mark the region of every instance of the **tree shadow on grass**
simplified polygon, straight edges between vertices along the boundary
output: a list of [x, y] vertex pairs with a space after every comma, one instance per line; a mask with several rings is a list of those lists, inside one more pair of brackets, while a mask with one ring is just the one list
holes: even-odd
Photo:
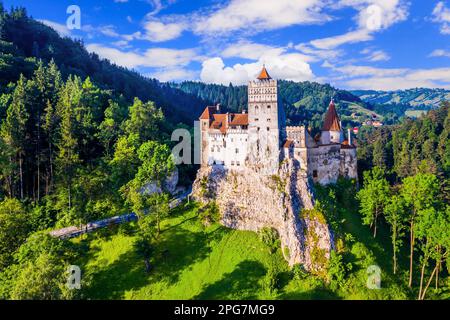
[[91, 286], [88, 287], [85, 292], [87, 296], [92, 299], [124, 299], [124, 293], [128, 290], [136, 290], [148, 284], [148, 274], [145, 273], [145, 268], [143, 260], [139, 258], [133, 250], [129, 250], [118, 257], [116, 261], [108, 265], [101, 266], [97, 266], [90, 271], [90, 275], [88, 275], [88, 281], [91, 281]]
[[264, 265], [257, 261], [245, 260], [238, 264], [232, 272], [226, 274], [219, 280], [214, 283], [204, 286], [203, 291], [193, 299], [202, 300], [208, 299], [213, 300], [223, 299], [225, 300], [242, 299], [256, 299], [257, 297], [256, 293], [261, 290], [258, 281], [267, 273]]
[[179, 280], [179, 276], [183, 271], [188, 270], [197, 262], [205, 259], [211, 251], [209, 244], [209, 240], [207, 236], [204, 232], [195, 232], [181, 228], [171, 230], [170, 234], [166, 234], [161, 238], [156, 246], [156, 252], [153, 260], [155, 264], [153, 265], [154, 269], [152, 271], [153, 277], [157, 280], [163, 280], [167, 281], [169, 285], [175, 283]]

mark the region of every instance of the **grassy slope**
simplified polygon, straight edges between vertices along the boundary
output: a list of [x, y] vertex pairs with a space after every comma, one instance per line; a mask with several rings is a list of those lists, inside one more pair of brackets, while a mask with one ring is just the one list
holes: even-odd
[[261, 293], [259, 281], [263, 278], [270, 263], [275, 263], [280, 271], [287, 271], [288, 267], [280, 252], [271, 255], [255, 233], [230, 230], [217, 225], [210, 226], [205, 230], [196, 218], [196, 208], [191, 208], [185, 212], [176, 214], [165, 222], [164, 229], [159, 247], [155, 254], [157, 263], [149, 275], [145, 274], [143, 261], [134, 252], [133, 245], [134, 237], [121, 234], [114, 235], [106, 239], [102, 238], [87, 240], [91, 254], [83, 261], [84, 268], [92, 277], [92, 285], [87, 292], [88, 297], [96, 299], [110, 298], [119, 299], [205, 299], [247, 299], [268, 298]]
[[[346, 262], [351, 262], [353, 267], [347, 278], [345, 285], [336, 290], [329, 289], [322, 280], [312, 276], [294, 278], [283, 258], [280, 250], [272, 254], [255, 233], [227, 229], [216, 224], [205, 229], [196, 217], [198, 212], [194, 206], [176, 211], [164, 224], [162, 237], [154, 258], [154, 268], [150, 274], [145, 274], [143, 261], [135, 253], [133, 246], [134, 237], [124, 232], [92, 235], [78, 243], [89, 247], [88, 254], [80, 263], [85, 271], [85, 278], [90, 278], [91, 285], [86, 290], [86, 297], [95, 299], [298, 299], [402, 299], [415, 297], [400, 283], [406, 279], [407, 253], [400, 261], [401, 271], [397, 277], [392, 275], [391, 253], [388, 230], [381, 228], [378, 239], [374, 240], [368, 227], [362, 226], [359, 216], [346, 211], [343, 217], [343, 232], [352, 234], [359, 244], [365, 246], [372, 254], [373, 261], [363, 258], [349, 247], [345, 254]], [[367, 265], [375, 263], [382, 268], [382, 290], [368, 290], [365, 285]], [[263, 287], [263, 279], [270, 265], [275, 266], [279, 273], [278, 290], [273, 294], [267, 294]]]

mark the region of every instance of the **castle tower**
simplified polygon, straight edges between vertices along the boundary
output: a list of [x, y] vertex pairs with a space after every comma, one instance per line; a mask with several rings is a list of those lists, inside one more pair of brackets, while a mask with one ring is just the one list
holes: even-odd
[[249, 164], [259, 171], [266, 174], [275, 174], [278, 170], [280, 158], [281, 142], [280, 142], [283, 137], [283, 129], [285, 125], [284, 113], [278, 99], [278, 91], [277, 80], [272, 79], [264, 65], [256, 81], [250, 81], [248, 87], [248, 106], [249, 128], [249, 143], [248, 160]]
[[336, 109], [334, 101], [332, 99], [329, 106], [327, 113], [326, 113], [321, 135], [321, 144], [342, 143], [344, 140], [344, 135], [342, 131], [341, 123], [338, 115]]

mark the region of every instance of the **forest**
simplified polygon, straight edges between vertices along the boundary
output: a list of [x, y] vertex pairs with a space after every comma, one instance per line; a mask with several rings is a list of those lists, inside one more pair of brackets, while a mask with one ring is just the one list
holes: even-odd
[[[336, 250], [332, 252], [326, 274], [310, 275], [300, 266], [289, 268], [283, 259], [274, 230], [262, 230], [258, 234], [226, 229], [217, 222], [218, 210], [214, 202], [204, 206], [193, 202], [175, 210], [169, 209], [169, 193], [147, 194], [142, 191], [151, 180], [162, 187], [164, 179], [175, 170], [171, 154], [170, 132], [177, 127], [189, 128], [192, 120], [208, 103], [222, 103], [237, 112], [247, 101], [244, 87], [207, 85], [199, 83], [168, 84], [142, 77], [137, 73], [117, 66], [86, 51], [82, 42], [60, 37], [56, 32], [29, 17], [23, 7], [7, 11], [0, 8], [0, 299], [216, 299], [448, 299], [450, 295], [449, 269], [450, 229], [449, 185], [450, 167], [450, 107], [448, 102], [417, 120], [395, 118], [394, 124], [380, 128], [363, 128], [357, 136], [360, 182], [339, 180], [338, 184], [326, 187], [316, 186], [317, 209], [329, 223], [336, 236]], [[280, 88], [291, 124], [307, 122], [317, 130], [329, 101], [333, 97], [342, 102], [362, 103], [357, 97], [327, 85], [281, 81]], [[133, 211], [140, 217], [136, 223], [111, 228], [72, 240], [53, 238], [48, 234], [49, 230], [76, 225]], [[80, 265], [86, 273], [82, 290], [69, 290], [66, 285], [67, 267], [73, 264]], [[366, 287], [367, 267], [378, 264], [383, 270], [383, 290], [370, 290]], [[195, 174], [195, 166], [179, 167], [181, 184], [189, 185]]]

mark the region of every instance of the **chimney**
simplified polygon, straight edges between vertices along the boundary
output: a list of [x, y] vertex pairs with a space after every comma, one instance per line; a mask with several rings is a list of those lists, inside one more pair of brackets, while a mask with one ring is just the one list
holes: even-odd
[[220, 110], [221, 106], [219, 102], [216, 106], [216, 111], [219, 112], [220, 112]]
[[352, 144], [352, 133], [350, 127], [348, 130], [348, 143], [350, 147]]

